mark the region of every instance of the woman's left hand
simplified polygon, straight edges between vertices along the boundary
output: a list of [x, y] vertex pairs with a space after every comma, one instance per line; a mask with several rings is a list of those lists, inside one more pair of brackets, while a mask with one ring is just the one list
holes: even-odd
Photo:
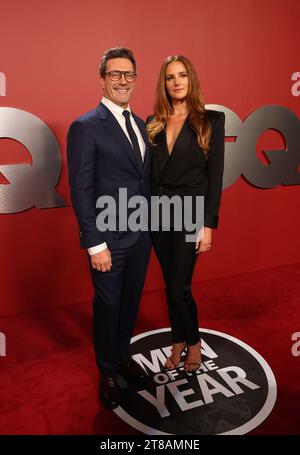
[[206, 252], [210, 250], [211, 249], [212, 235], [212, 229], [207, 227], [203, 227], [199, 232], [195, 245], [196, 255], [200, 252]]

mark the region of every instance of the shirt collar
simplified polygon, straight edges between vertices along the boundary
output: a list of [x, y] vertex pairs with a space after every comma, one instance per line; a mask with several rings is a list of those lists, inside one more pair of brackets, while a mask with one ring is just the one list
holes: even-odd
[[[115, 116], [122, 116], [124, 109], [116, 104], [110, 100], [104, 97], [103, 97], [101, 101]], [[126, 110], [130, 112], [131, 115], [131, 110], [129, 104], [126, 109]]]

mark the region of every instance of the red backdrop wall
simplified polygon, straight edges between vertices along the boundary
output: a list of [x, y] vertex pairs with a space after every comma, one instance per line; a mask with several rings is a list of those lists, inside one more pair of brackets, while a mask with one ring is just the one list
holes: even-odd
[[[191, 0], [166, 2], [154, 0], [147, 2], [133, 0], [129, 3], [118, 0], [112, 2], [96, 0], [53, 0], [48, 2], [11, 0], [0, 4], [0, 69], [7, 77], [6, 96], [0, 96], [0, 105], [18, 108], [30, 112], [45, 122], [53, 131], [61, 147], [62, 169], [57, 191], [68, 201], [68, 207], [48, 209], [33, 208], [16, 214], [0, 214], [1, 252], [0, 256], [1, 294], [0, 314], [6, 315], [53, 306], [90, 300], [93, 295], [85, 253], [79, 249], [76, 221], [70, 206], [65, 149], [67, 128], [73, 119], [96, 106], [101, 98], [98, 70], [99, 59], [105, 49], [119, 44], [133, 48], [138, 64], [138, 80], [132, 106], [135, 112], [144, 118], [151, 113], [157, 76], [162, 61], [170, 54], [181, 53], [190, 58], [197, 69], [207, 104], [219, 104], [231, 108], [243, 119], [263, 105], [272, 104], [284, 106], [300, 116], [300, 99], [291, 93], [291, 74], [298, 70], [300, 41], [299, 28], [300, 6], [298, 0], [279, 1], [275, 0], [253, 1], [232, 0], [211, 2]], [[214, 248], [198, 261], [194, 281], [296, 262], [300, 259], [300, 227], [299, 204], [300, 186], [278, 186], [272, 189], [259, 189], [249, 184], [242, 177], [224, 191], [218, 231], [214, 233]], [[31, 162], [31, 156], [22, 145], [3, 138], [0, 142], [0, 164]], [[282, 138], [275, 132], [268, 132], [261, 137], [257, 145], [258, 158], [263, 161], [262, 149], [274, 149], [282, 147]], [[156, 258], [152, 257], [146, 280], [146, 290], [162, 287], [162, 279]], [[9, 184], [1, 174], [0, 184]]]

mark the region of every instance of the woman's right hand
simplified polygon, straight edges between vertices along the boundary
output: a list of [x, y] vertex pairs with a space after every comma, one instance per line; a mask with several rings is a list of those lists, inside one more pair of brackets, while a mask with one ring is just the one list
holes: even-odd
[[210, 250], [211, 249], [212, 235], [212, 229], [207, 227], [202, 227], [199, 232], [197, 236], [195, 245], [196, 255], [200, 252], [206, 252]]

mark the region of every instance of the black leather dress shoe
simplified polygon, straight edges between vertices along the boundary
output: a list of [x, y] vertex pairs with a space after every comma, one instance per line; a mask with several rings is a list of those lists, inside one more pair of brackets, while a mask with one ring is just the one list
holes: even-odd
[[136, 386], [144, 386], [147, 382], [147, 374], [143, 368], [128, 354], [127, 355], [123, 355], [120, 359], [120, 371], [122, 375]]
[[110, 409], [114, 409], [119, 406], [121, 399], [121, 390], [116, 381], [116, 376], [101, 376], [99, 388], [99, 400], [106, 408]]

